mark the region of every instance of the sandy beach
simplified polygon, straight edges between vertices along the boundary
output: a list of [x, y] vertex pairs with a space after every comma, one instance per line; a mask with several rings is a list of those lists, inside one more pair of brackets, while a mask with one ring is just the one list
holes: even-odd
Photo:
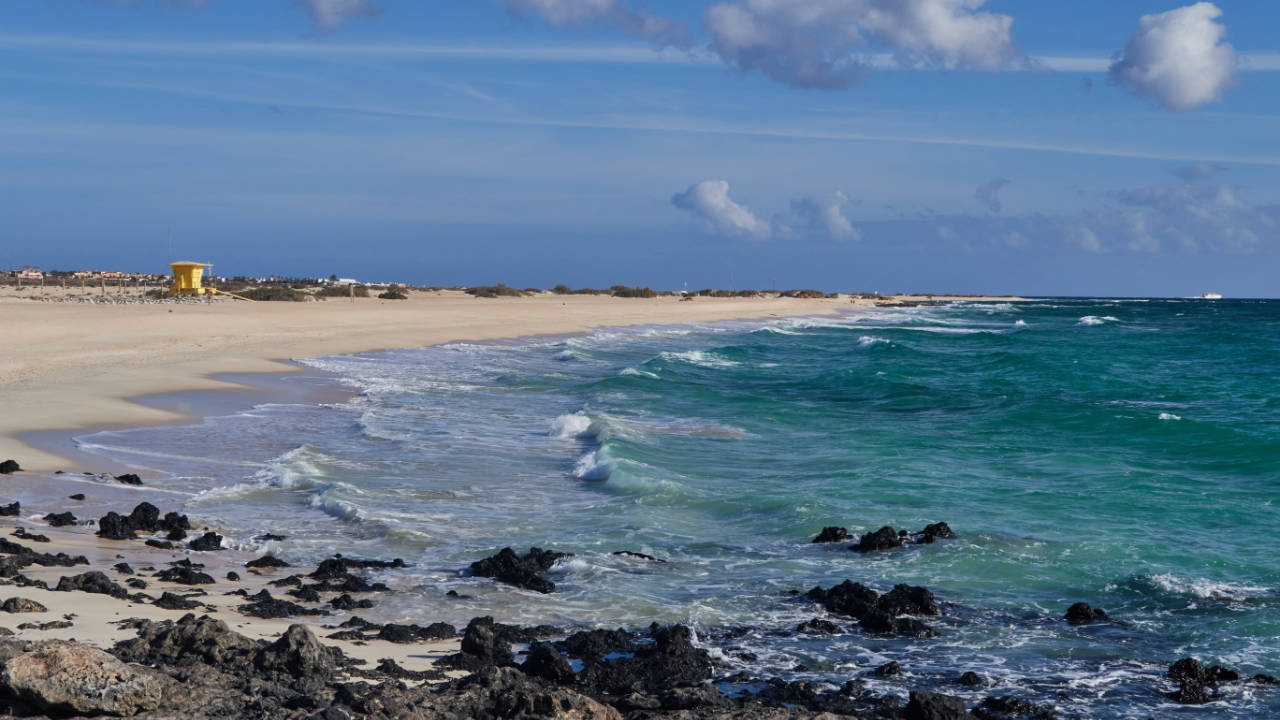
[[[724, 298], [699, 297], [686, 303], [675, 297], [634, 299], [603, 296], [543, 294], [518, 298], [478, 299], [459, 291], [413, 292], [405, 302], [372, 299], [247, 303], [224, 300], [210, 303], [108, 304], [33, 301], [41, 296], [39, 288], [0, 288], [0, 332], [15, 339], [0, 361], [0, 388], [8, 407], [20, 409], [0, 417], [0, 459], [12, 457], [31, 470], [79, 469], [73, 459], [31, 446], [16, 437], [23, 433], [165, 423], [183, 418], [177, 413], [132, 402], [128, 399], [158, 393], [238, 387], [212, 376], [233, 373], [283, 373], [295, 369], [282, 360], [465, 341], [575, 333], [606, 326], [663, 325], [741, 319], [829, 314], [875, 304], [865, 299]], [[82, 290], [49, 287], [45, 297], [82, 296]], [[928, 298], [903, 296], [902, 301], [920, 301]], [[104, 297], [89, 291], [88, 298]]]

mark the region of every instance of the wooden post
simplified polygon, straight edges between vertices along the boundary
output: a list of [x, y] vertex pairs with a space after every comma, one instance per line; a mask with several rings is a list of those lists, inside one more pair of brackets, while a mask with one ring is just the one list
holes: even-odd
[[106, 294], [105, 276], [100, 276], [100, 280], [101, 290], [102, 295], [105, 296]]

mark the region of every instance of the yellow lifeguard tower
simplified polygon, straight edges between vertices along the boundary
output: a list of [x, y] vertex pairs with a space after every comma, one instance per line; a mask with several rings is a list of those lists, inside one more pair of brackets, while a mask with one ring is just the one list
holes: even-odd
[[186, 261], [170, 263], [173, 271], [174, 283], [169, 293], [176, 295], [199, 295], [203, 293], [202, 280], [205, 267], [211, 267], [211, 264]]

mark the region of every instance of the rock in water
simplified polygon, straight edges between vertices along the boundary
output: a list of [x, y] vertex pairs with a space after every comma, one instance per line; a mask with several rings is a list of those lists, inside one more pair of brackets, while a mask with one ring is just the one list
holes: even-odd
[[52, 642], [8, 660], [0, 673], [0, 684], [6, 692], [34, 705], [42, 711], [57, 715], [104, 715], [129, 716], [158, 708], [166, 684], [157, 673], [129, 665], [101, 650], [71, 643]]
[[103, 538], [117, 540], [134, 539], [136, 530], [129, 518], [123, 517], [115, 512], [110, 512], [98, 521], [99, 528], [97, 535]]
[[137, 474], [129, 473], [125, 473], [125, 474], [113, 476], [115, 480], [123, 484], [132, 485], [141, 485], [142, 483], [140, 478]]
[[62, 513], [54, 513], [45, 515], [44, 520], [52, 527], [59, 527], [71, 525], [75, 525], [77, 521], [76, 517], [71, 512], [64, 512]]
[[21, 468], [17, 462], [11, 459], [0, 462], [0, 474], [10, 474], [21, 471]]
[[1104, 620], [1108, 618], [1107, 614], [1100, 608], [1093, 608], [1087, 603], [1080, 602], [1072, 605], [1067, 611], [1064, 617], [1071, 624], [1075, 625], [1088, 624], [1098, 620]]
[[864, 534], [856, 545], [850, 547], [851, 550], [864, 553], [878, 551], [898, 547], [904, 544], [902, 536], [890, 526], [885, 526], [875, 532]]
[[508, 546], [495, 555], [472, 563], [471, 568], [473, 575], [480, 577], [490, 577], [504, 583], [546, 594], [553, 593], [555, 584], [539, 576], [539, 572], [550, 569], [555, 563], [570, 554], [547, 551], [534, 547], [524, 556], [519, 555]]
[[911, 691], [909, 703], [906, 708], [903, 717], [907, 720], [970, 720], [963, 699], [957, 697], [922, 691]]
[[838, 542], [846, 540], [850, 537], [846, 528], [836, 526], [824, 527], [819, 535], [810, 542], [815, 543], [825, 543]]
[[8, 516], [12, 517], [20, 515], [21, 511], [19, 502], [16, 501], [8, 505], [0, 506], [0, 516]]
[[188, 544], [189, 549], [196, 551], [216, 551], [222, 549], [222, 545], [223, 537], [214, 532], [210, 531]]

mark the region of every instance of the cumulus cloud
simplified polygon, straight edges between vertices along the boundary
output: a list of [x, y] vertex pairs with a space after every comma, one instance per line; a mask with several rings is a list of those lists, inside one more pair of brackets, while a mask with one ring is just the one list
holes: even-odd
[[842, 193], [838, 191], [826, 196], [809, 196], [791, 201], [791, 210], [800, 220], [802, 226], [809, 234], [824, 236], [839, 240], [857, 240], [861, 238], [861, 234], [844, 214], [844, 208], [850, 204], [850, 200]]
[[1228, 168], [1218, 165], [1207, 163], [1194, 163], [1192, 164], [1171, 169], [1170, 173], [1175, 176], [1188, 182], [1207, 179], [1221, 172], [1226, 172]]
[[987, 70], [1004, 69], [1022, 56], [1011, 40], [1012, 17], [980, 10], [987, 0], [730, 0], [712, 5], [705, 13], [705, 22], [712, 39], [711, 48], [725, 60], [747, 71], [758, 71], [778, 81], [804, 87], [833, 90], [851, 87], [864, 80], [872, 63], [867, 56], [869, 50], [888, 49], [900, 66]]
[[709, 232], [720, 236], [765, 240], [775, 235], [772, 224], [758, 217], [748, 208], [729, 198], [729, 183], [723, 180], [706, 180], [693, 185], [685, 191], [674, 195], [671, 201], [674, 206], [691, 213], [701, 221]]
[[654, 15], [644, 9], [633, 9], [623, 0], [498, 0], [516, 15], [539, 17], [549, 24], [557, 26], [581, 25], [597, 22], [609, 23], [629, 34], [645, 39], [657, 45], [683, 47], [688, 46], [687, 31], [683, 24]]
[[1120, 58], [1111, 65], [1109, 72], [1112, 79], [1139, 94], [1152, 97], [1168, 109], [1176, 111], [1188, 110], [1219, 100], [1225, 91], [1235, 83], [1238, 70], [1238, 59], [1232, 45], [1222, 42], [1227, 29], [1216, 21], [1223, 13], [1217, 6], [1208, 2], [1199, 2], [1193, 5], [1141, 17], [1137, 33], [1130, 38]]
[[996, 178], [982, 184], [975, 190], [975, 199], [993, 214], [997, 214], [1001, 212], [1002, 208], [1002, 204], [999, 197], [999, 193], [1002, 188], [1010, 184], [1010, 180], [1003, 178]]
[[371, 0], [304, 0], [312, 21], [313, 26], [319, 30], [332, 31], [350, 19], [369, 19], [377, 17], [381, 12], [381, 8]]

